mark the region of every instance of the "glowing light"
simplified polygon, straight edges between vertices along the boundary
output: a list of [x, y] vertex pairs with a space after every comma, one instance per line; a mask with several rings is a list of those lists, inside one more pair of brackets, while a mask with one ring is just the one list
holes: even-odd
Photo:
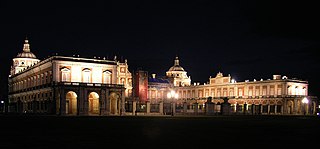
[[307, 104], [309, 102], [307, 98], [305, 96], [302, 100], [302, 103]]
[[178, 99], [179, 95], [173, 90], [168, 93], [167, 94], [167, 98], [174, 98]]
[[167, 93], [167, 97], [170, 98], [171, 98], [171, 93]]
[[178, 99], [178, 96], [180, 95], [176, 94], [175, 93], [174, 98]]

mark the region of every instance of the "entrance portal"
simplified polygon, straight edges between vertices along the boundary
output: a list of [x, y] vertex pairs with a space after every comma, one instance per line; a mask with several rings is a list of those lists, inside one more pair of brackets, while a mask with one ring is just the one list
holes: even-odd
[[95, 92], [91, 92], [89, 95], [89, 100], [88, 98], [89, 104], [89, 114], [91, 114], [95, 115], [100, 114], [99, 101], [99, 95]]
[[77, 94], [75, 92], [71, 91], [69, 91], [66, 95], [66, 115], [76, 115], [77, 113]]

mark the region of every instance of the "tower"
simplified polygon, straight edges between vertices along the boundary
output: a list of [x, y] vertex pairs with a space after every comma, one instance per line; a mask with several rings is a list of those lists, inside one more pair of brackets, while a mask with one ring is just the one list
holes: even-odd
[[23, 51], [20, 53], [14, 58], [13, 59], [13, 65], [11, 67], [10, 75], [14, 75], [25, 69], [26, 69], [31, 66], [39, 62], [40, 60], [36, 58], [36, 56], [30, 51], [30, 47], [27, 37], [23, 46]]
[[187, 73], [179, 63], [179, 59], [178, 56], [176, 56], [174, 62], [174, 64], [166, 73], [167, 78], [172, 82], [174, 86], [190, 86], [191, 82], [191, 80], [190, 76], [187, 76]]

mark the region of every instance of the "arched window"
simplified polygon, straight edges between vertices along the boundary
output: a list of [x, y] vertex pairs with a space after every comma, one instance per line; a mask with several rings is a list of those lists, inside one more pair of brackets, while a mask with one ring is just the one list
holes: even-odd
[[104, 70], [106, 71], [103, 71], [103, 83], [107, 84], [111, 84], [111, 78], [112, 72], [108, 70]]
[[288, 95], [292, 95], [292, 93], [291, 86], [289, 86], [288, 85], [287, 90]]
[[71, 78], [70, 73], [70, 69], [66, 67], [62, 67], [60, 70], [61, 72], [61, 81], [64, 82], [70, 82], [71, 81], [70, 76]]
[[88, 68], [84, 68], [82, 71], [82, 82], [92, 82], [90, 81], [91, 79], [91, 70]]
[[295, 94], [293, 95], [299, 95], [299, 89], [297, 85], [295, 88]]

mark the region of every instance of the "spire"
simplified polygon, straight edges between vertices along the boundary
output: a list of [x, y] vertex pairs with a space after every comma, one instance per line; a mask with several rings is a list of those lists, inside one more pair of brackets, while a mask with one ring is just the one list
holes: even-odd
[[174, 61], [174, 66], [179, 65], [179, 60], [177, 55]]
[[26, 52], [30, 52], [30, 45], [29, 45], [27, 37], [26, 36], [25, 42], [23, 47], [23, 51]]

